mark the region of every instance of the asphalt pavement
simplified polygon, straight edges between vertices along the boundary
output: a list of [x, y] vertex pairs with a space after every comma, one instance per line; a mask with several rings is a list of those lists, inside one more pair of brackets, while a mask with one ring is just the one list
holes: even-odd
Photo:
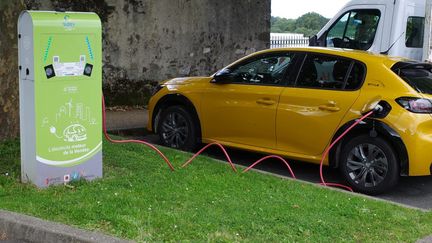
[[[399, 184], [389, 192], [376, 196], [378, 198], [425, 210], [432, 210], [432, 176], [426, 176], [424, 177], [401, 177]], [[107, 126], [112, 133], [131, 138], [144, 140], [155, 144], [159, 144], [158, 136], [148, 133], [145, 128], [147, 121], [147, 114], [144, 109], [139, 111], [111, 112], [111, 114], [107, 114]], [[318, 165], [296, 161], [292, 161], [288, 160], [297, 178], [298, 179], [314, 183], [320, 182]], [[255, 161], [264, 156], [261, 154], [233, 149], [228, 149], [228, 152], [231, 157], [233, 162], [240, 165], [249, 166]], [[283, 176], [290, 176], [286, 166], [277, 160], [267, 160], [254, 168]], [[324, 167], [324, 176], [327, 182], [344, 183], [336, 170]], [[224, 155], [218, 148], [211, 148], [202, 154], [218, 159], [226, 161]], [[134, 120], [137, 116], [140, 120]], [[116, 124], [116, 126], [110, 126], [110, 124]]]

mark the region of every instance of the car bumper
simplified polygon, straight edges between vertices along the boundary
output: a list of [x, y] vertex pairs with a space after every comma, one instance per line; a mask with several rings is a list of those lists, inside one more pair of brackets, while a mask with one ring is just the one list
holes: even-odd
[[398, 128], [399, 132], [407, 150], [409, 163], [409, 176], [417, 176], [432, 175], [432, 120], [430, 116], [426, 114], [413, 114], [411, 113], [402, 115], [399, 120], [396, 124], [410, 124], [407, 126]]

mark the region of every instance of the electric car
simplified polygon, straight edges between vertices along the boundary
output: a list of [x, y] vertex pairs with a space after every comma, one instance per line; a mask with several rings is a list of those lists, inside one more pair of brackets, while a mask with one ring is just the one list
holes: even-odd
[[363, 115], [379, 106], [381, 109], [363, 121], [340, 140], [330, 152], [325, 164], [338, 169], [351, 187], [360, 192], [374, 194], [385, 192], [397, 183], [400, 176], [431, 175], [432, 151], [432, 65], [418, 62], [360, 51], [309, 47], [264, 50], [245, 57], [231, 64], [209, 77], [191, 77], [175, 78], [164, 82], [150, 100], [148, 129], [158, 134], [163, 145], [185, 150], [191, 150], [201, 143], [217, 142], [227, 146], [269, 154], [274, 154], [301, 161], [319, 163], [327, 146]]

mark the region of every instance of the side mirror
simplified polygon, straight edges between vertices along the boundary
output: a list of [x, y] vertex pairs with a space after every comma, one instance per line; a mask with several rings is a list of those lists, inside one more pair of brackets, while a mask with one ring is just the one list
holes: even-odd
[[328, 30], [326, 30], [318, 39], [317, 35], [313, 35], [313, 36], [309, 38], [309, 46], [320, 46], [325, 47], [326, 45], [326, 40], [328, 32]]
[[223, 69], [217, 72], [217, 73], [213, 75], [213, 79], [211, 81], [212, 83], [223, 84], [231, 83], [232, 81], [232, 75], [230, 70], [228, 69]]
[[317, 35], [313, 35], [313, 36], [309, 38], [309, 46], [318, 46], [318, 40]]

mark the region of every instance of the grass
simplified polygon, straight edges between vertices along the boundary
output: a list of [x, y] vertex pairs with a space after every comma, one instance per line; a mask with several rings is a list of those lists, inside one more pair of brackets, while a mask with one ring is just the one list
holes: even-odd
[[[81, 181], [72, 184], [72, 187], [58, 186], [40, 190], [32, 186], [19, 183], [19, 141], [10, 141], [0, 145], [0, 208], [67, 224], [90, 230], [94, 230], [120, 237], [140, 241], [206, 241], [229, 242], [238, 241], [261, 242], [298, 241], [305, 242], [354, 242], [413, 242], [420, 238], [432, 233], [432, 214], [323, 188], [253, 172], [235, 175], [227, 164], [216, 163], [207, 157], [199, 157], [189, 167], [172, 172], [155, 153], [142, 146], [129, 144], [123, 145], [104, 144], [104, 178], [90, 183]], [[177, 167], [191, 156], [189, 154], [167, 149], [162, 149]]]

